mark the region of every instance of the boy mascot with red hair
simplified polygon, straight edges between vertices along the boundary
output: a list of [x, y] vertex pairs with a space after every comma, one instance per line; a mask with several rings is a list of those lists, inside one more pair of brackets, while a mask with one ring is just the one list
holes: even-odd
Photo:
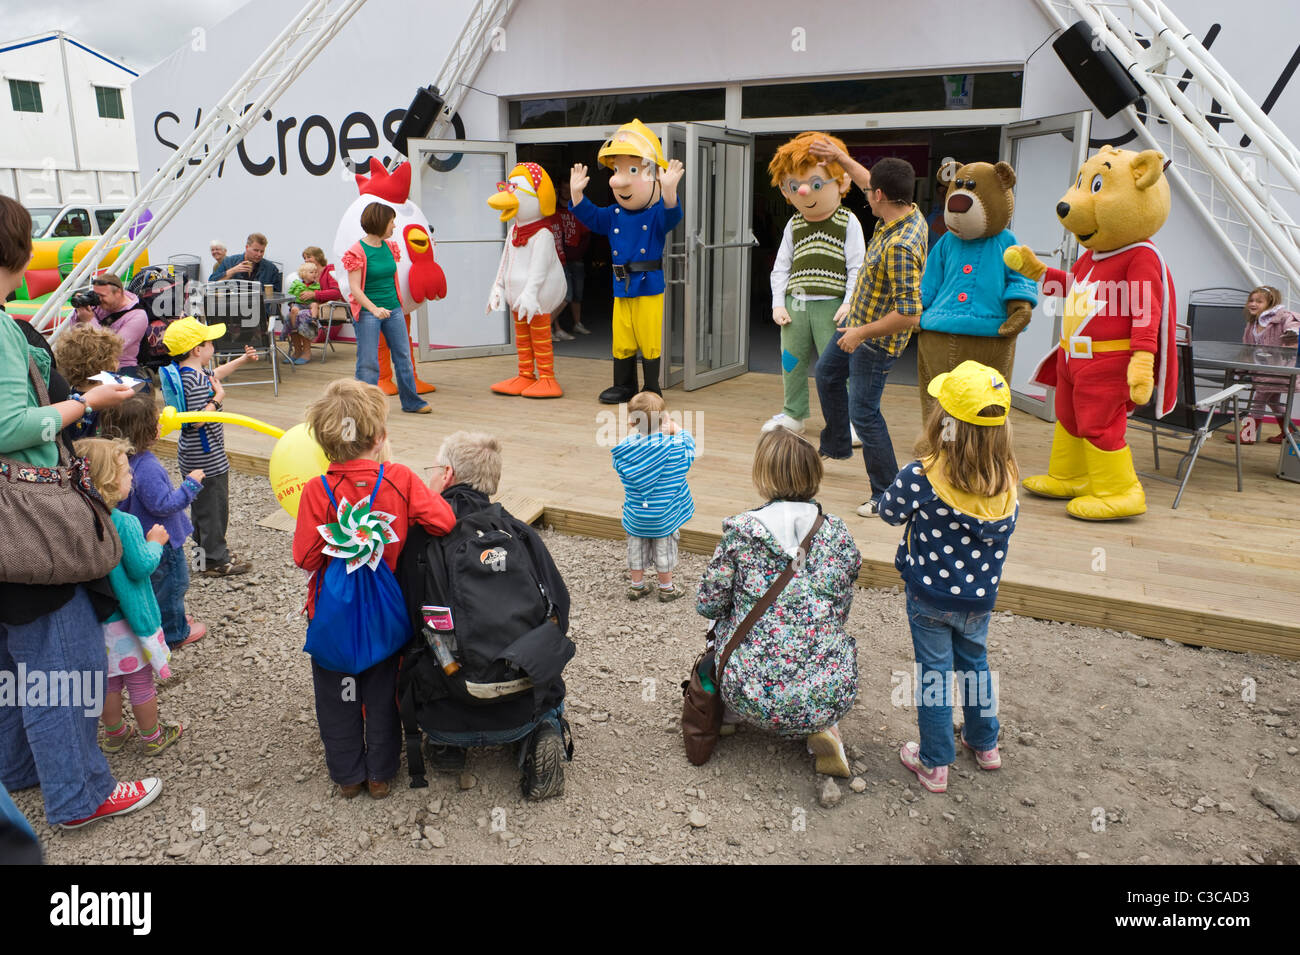
[[1007, 266], [1035, 281], [1042, 279], [1044, 295], [1065, 297], [1061, 343], [1040, 365], [1033, 381], [1054, 388], [1057, 419], [1047, 474], [1026, 478], [1025, 488], [1041, 496], [1070, 499], [1066, 512], [1079, 519], [1108, 520], [1145, 513], [1145, 498], [1125, 438], [1128, 413], [1155, 398], [1158, 418], [1173, 410], [1177, 396], [1176, 307], [1172, 278], [1160, 252], [1149, 239], [1166, 221], [1170, 208], [1170, 189], [1163, 173], [1164, 157], [1154, 149], [1138, 153], [1105, 145], [1082, 165], [1075, 182], [1056, 207], [1058, 217], [1086, 249], [1069, 274], [1041, 263], [1026, 245], [1010, 246], [1003, 255]]
[[840, 150], [847, 150], [842, 140], [824, 133], [803, 132], [779, 147], [768, 166], [771, 181], [794, 210], [784, 230], [770, 277], [773, 321], [780, 327], [784, 398], [782, 411], [765, 423], [763, 431], [782, 426], [801, 434], [809, 411], [809, 371], [833, 338], [838, 324], [847, 317], [857, 274], [865, 258], [866, 243], [861, 223], [841, 202], [851, 185], [850, 177], [838, 161], [819, 159], [810, 149], [817, 140], [828, 140]]

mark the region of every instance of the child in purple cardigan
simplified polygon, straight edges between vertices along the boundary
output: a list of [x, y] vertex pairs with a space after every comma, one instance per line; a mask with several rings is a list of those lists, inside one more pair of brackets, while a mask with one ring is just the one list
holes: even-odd
[[159, 410], [151, 394], [137, 394], [118, 407], [104, 413], [103, 428], [105, 434], [123, 438], [130, 443], [134, 451], [128, 458], [133, 477], [131, 493], [118, 507], [137, 517], [144, 527], [161, 524], [168, 532], [169, 539], [157, 569], [150, 579], [161, 613], [164, 636], [169, 647], [174, 649], [200, 640], [208, 631], [204, 624], [191, 621], [185, 612], [184, 598], [189, 586], [189, 570], [183, 547], [192, 530], [188, 509], [201, 487], [205, 472], [196, 470], [187, 475], [178, 487], [173, 488], [168, 472], [150, 449], [159, 437]]

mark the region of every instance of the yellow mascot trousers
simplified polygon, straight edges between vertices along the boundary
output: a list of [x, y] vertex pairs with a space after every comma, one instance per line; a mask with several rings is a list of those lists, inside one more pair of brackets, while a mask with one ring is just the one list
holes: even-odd
[[661, 355], [664, 294], [613, 299], [612, 327], [613, 331], [612, 354], [615, 359], [634, 357], [639, 349], [645, 359], [656, 359]]

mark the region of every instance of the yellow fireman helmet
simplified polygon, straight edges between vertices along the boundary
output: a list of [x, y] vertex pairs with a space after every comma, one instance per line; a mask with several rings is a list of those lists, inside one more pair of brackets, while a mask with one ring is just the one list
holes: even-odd
[[605, 142], [598, 154], [598, 162], [607, 168], [613, 169], [612, 157], [622, 155], [639, 157], [653, 162], [661, 169], [667, 169], [668, 164], [664, 156], [660, 142], [655, 133], [639, 120], [635, 119], [620, 127], [610, 139]]

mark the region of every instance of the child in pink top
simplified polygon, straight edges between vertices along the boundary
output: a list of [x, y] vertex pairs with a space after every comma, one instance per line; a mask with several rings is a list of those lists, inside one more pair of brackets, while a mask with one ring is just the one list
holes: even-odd
[[[1246, 344], [1266, 347], [1295, 346], [1300, 335], [1300, 317], [1282, 306], [1282, 294], [1275, 287], [1261, 286], [1252, 290], [1243, 309], [1246, 323], [1242, 341]], [[1240, 435], [1226, 434], [1227, 441], [1253, 445], [1263, 415], [1272, 411], [1279, 426], [1279, 433], [1268, 439], [1268, 443], [1279, 444], [1283, 442], [1289, 425], [1289, 411], [1285, 402], [1288, 386], [1287, 380], [1281, 377], [1250, 374], [1253, 387], [1251, 404]]]

